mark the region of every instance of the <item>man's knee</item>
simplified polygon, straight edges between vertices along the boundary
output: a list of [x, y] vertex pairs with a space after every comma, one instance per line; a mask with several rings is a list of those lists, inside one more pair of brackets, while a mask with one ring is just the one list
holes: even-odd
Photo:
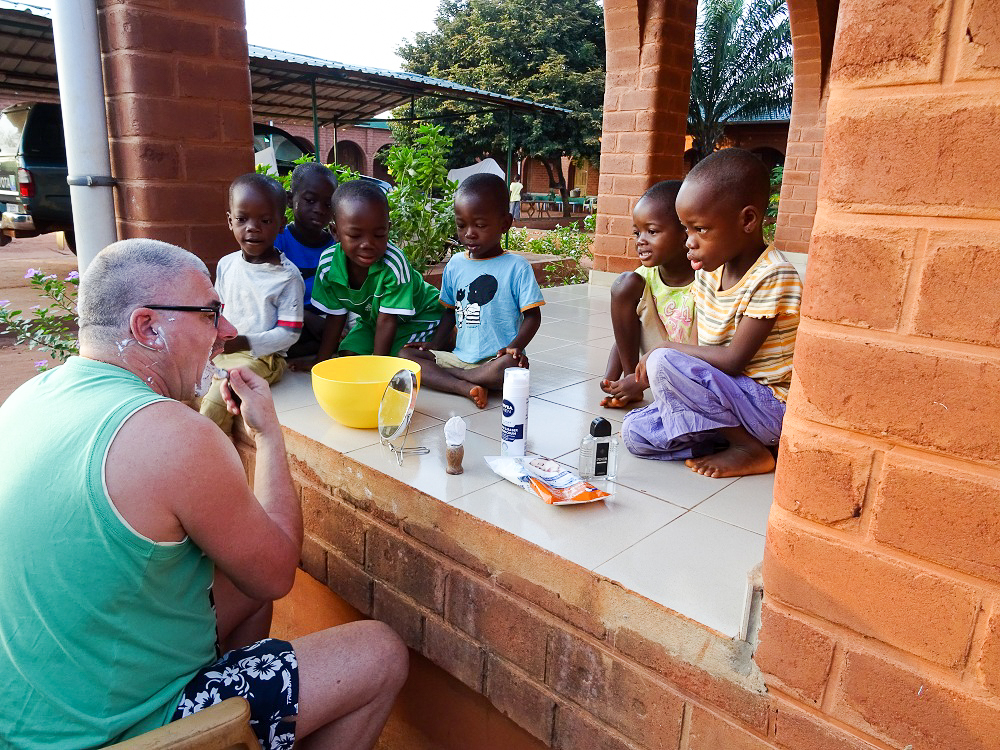
[[362, 622], [367, 629], [365, 636], [371, 650], [372, 662], [378, 666], [379, 672], [377, 676], [383, 691], [397, 692], [406, 681], [409, 667], [409, 652], [407, 646], [393, 629], [381, 621], [372, 620]]

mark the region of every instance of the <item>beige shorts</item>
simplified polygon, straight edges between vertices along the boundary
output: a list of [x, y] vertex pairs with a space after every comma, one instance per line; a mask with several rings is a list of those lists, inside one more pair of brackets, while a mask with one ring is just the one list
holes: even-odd
[[473, 369], [479, 366], [489, 359], [474, 363], [468, 363], [455, 356], [453, 352], [449, 351], [430, 350], [434, 356], [436, 364], [441, 367], [456, 369], [468, 370]]

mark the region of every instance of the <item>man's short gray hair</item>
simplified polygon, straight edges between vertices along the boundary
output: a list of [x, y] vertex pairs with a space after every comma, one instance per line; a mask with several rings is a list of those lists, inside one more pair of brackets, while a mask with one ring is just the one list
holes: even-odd
[[93, 345], [110, 343], [121, 339], [128, 331], [130, 315], [134, 309], [153, 302], [164, 285], [184, 273], [194, 270], [208, 275], [208, 270], [203, 261], [189, 251], [161, 241], [143, 238], [134, 238], [113, 243], [98, 253], [81, 278], [78, 297], [79, 335], [81, 343]]

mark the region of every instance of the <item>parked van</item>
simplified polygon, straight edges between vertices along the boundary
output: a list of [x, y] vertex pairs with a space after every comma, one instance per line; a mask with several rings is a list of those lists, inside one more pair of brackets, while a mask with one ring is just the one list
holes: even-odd
[[11, 238], [30, 237], [52, 232], [65, 232], [66, 243], [71, 249], [75, 245], [69, 187], [66, 181], [67, 169], [61, 110], [58, 104], [44, 103], [26, 103], [9, 106], [0, 113], [0, 206], [3, 210], [0, 219], [0, 245], [6, 244]]

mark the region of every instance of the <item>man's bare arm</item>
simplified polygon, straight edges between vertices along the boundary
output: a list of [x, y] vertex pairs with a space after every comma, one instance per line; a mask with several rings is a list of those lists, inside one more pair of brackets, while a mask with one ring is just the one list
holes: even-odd
[[288, 471], [283, 441], [266, 384], [251, 373], [245, 377], [254, 387], [236, 381], [240, 376], [232, 375], [257, 445], [255, 484], [257, 496], [249, 489], [240, 458], [228, 437], [217, 426], [184, 405], [171, 401], [152, 404], [131, 417], [118, 433], [109, 452], [106, 473], [108, 491], [118, 511], [137, 532], [157, 542], [180, 541], [187, 534], [245, 595], [262, 600], [280, 598], [291, 588], [301, 549], [302, 532], [301, 511]]

